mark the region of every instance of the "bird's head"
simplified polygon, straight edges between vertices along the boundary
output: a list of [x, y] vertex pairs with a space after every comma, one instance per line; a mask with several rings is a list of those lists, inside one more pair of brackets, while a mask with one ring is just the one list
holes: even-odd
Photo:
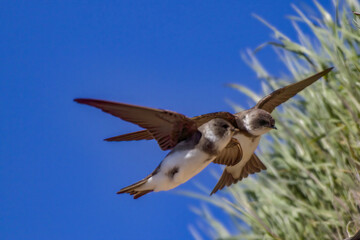
[[242, 121], [245, 129], [251, 134], [257, 136], [263, 135], [273, 129], [277, 129], [275, 126], [275, 121], [271, 115], [270, 113], [261, 109], [250, 109], [243, 117]]
[[236, 132], [239, 132], [239, 129], [235, 128], [232, 124], [225, 120], [220, 118], [216, 118], [211, 120], [205, 124], [200, 127], [204, 128], [203, 133], [207, 139], [214, 143], [218, 146], [218, 149], [222, 149], [228, 144], [232, 137]]

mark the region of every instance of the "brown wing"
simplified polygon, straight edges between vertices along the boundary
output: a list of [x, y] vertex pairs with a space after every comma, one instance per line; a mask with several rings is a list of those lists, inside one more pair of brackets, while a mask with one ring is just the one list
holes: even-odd
[[262, 170], [266, 170], [266, 167], [261, 161], [255, 153], [251, 156], [251, 157], [249, 161], [247, 162], [243, 168], [242, 172], [240, 176], [242, 178], [246, 178], [248, 175], [259, 172]]
[[227, 172], [227, 168], [224, 169], [223, 173], [218, 182], [212, 191], [210, 195], [211, 195], [222, 189], [226, 186], [229, 186], [236, 183], [249, 175], [254, 173], [259, 172], [262, 170], [266, 170], [266, 167], [257, 156], [255, 152], [248, 161], [243, 167], [238, 170], [241, 171], [239, 178], [234, 178], [231, 173]]
[[226, 120], [236, 127], [237, 125], [237, 123], [234, 115], [228, 112], [213, 112], [215, 113], [211, 113], [205, 114], [191, 118], [193, 120], [197, 123], [197, 126], [200, 126], [209, 121], [215, 118], [221, 118]]
[[264, 110], [270, 113], [278, 106], [297, 94], [299, 92], [316, 81], [320, 78], [325, 75], [333, 69], [334, 68], [329, 68], [312, 76], [303, 80], [289, 85], [275, 91], [261, 99], [256, 105], [255, 108], [263, 109]]
[[178, 142], [183, 140], [190, 136], [197, 131], [197, 126], [194, 121], [181, 114], [172, 111], [162, 110], [115, 102], [91, 99], [75, 99], [76, 102], [93, 106], [122, 119], [133, 123], [143, 128], [146, 128], [157, 141], [161, 148], [161, 149], [165, 150], [173, 148]]
[[154, 138], [148, 130], [142, 130], [140, 131], [134, 132], [117, 136], [105, 139], [103, 140], [108, 141], [121, 141], [146, 140], [150, 140]]
[[[234, 117], [231, 113], [225, 112], [214, 112], [216, 113], [212, 113], [206, 114], [191, 118], [193, 120], [196, 122], [197, 126], [200, 126], [205, 123], [215, 118], [222, 118], [228, 121], [234, 125], [235, 126], [236, 126], [236, 122]], [[149, 140], [153, 139], [152, 135], [151, 134], [148, 130], [141, 130], [143, 131], [139, 131], [131, 133], [121, 135], [105, 139], [107, 141], [123, 141], [142, 140]]]
[[243, 156], [243, 152], [240, 144], [237, 139], [233, 138], [232, 138], [228, 145], [226, 146], [216, 158], [213, 162], [214, 163], [219, 164], [223, 164], [228, 166], [232, 166], [237, 164], [238, 163], [239, 163]]

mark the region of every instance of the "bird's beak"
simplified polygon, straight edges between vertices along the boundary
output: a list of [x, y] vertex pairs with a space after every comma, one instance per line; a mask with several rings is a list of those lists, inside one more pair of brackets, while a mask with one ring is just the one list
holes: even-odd
[[274, 125], [273, 124], [270, 128], [277, 130], [276, 126]]

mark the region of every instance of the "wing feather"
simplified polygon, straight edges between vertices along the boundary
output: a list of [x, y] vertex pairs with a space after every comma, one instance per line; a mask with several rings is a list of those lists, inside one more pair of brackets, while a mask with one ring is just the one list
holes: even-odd
[[215, 113], [210, 113], [201, 115], [191, 118], [193, 120], [197, 123], [198, 126], [200, 126], [209, 121], [215, 118], [221, 118], [228, 121], [229, 122], [234, 126], [236, 127], [237, 125], [237, 123], [234, 115], [228, 112], [213, 112]]
[[148, 130], [142, 130], [140, 131], [134, 132], [126, 134], [120, 135], [113, 137], [105, 139], [105, 141], [131, 141], [136, 140], [134, 141], [143, 140], [150, 140], [154, 138]]
[[100, 109], [105, 112], [109, 113], [126, 121], [131, 122], [143, 128], [147, 129], [152, 136], [157, 140], [162, 150], [172, 149], [178, 142], [191, 136], [195, 132], [197, 131], [197, 126], [194, 121], [181, 114], [175, 112], [133, 105], [108, 101], [92, 99], [75, 99], [76, 102], [89, 105]]
[[254, 153], [249, 160], [243, 167], [244, 168], [240, 169], [241, 173], [239, 177], [238, 178], [234, 178], [231, 173], [228, 172], [226, 167], [223, 172], [223, 173], [218, 182], [212, 191], [210, 195], [211, 195], [222, 189], [226, 186], [229, 186], [236, 183], [244, 178], [248, 177], [248, 175], [258, 172], [262, 170], [266, 170], [266, 167], [261, 161], [255, 153]]
[[313, 83], [332, 70], [333, 68], [331, 67], [310, 77], [303, 80], [286, 86], [275, 91], [261, 99], [256, 105], [255, 108], [263, 109], [264, 110], [270, 113], [278, 106], [297, 94], [297, 93], [301, 91], [305, 88]]
[[228, 145], [226, 146], [216, 158], [213, 162], [214, 163], [219, 164], [223, 164], [229, 166], [233, 166], [240, 162], [241, 158], [242, 160], [243, 152], [241, 146], [237, 139], [233, 138], [232, 138]]
[[[215, 118], [220, 118], [224, 119], [228, 121], [234, 126], [237, 126], [236, 121], [233, 114], [226, 112], [214, 112], [216, 113], [212, 113], [206, 114], [191, 118], [191, 120], [195, 121], [198, 127], [211, 120]], [[134, 133], [129, 133], [109, 138], [105, 139], [107, 141], [123, 141], [144, 140], [150, 140], [154, 138], [152, 134], [147, 130], [141, 130], [143, 131], [132, 132]]]

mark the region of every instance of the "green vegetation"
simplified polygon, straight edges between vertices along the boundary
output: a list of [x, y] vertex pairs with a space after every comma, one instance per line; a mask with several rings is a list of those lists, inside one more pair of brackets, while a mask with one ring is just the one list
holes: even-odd
[[[264, 79], [263, 93], [259, 95], [242, 86], [234, 85], [235, 88], [246, 94], [256, 102], [262, 96], [295, 80], [299, 80], [331, 66], [336, 67], [328, 76], [301, 92], [301, 96], [289, 101], [272, 114], [277, 122], [278, 131], [272, 131], [262, 140], [258, 154], [268, 169], [250, 177], [229, 188], [225, 189], [209, 198], [207, 189], [204, 194], [187, 193], [221, 209], [228, 217], [227, 223], [218, 221], [207, 208], [195, 209], [206, 224], [206, 229], [191, 228], [195, 238], [201, 239], [198, 234], [220, 239], [314, 239], [318, 240], [329, 239], [343, 239], [354, 234], [360, 227], [360, 73], [360, 17], [354, 16], [351, 10], [360, 11], [360, 4], [356, 1], [348, 0], [335, 7], [333, 15], [316, 1], [318, 16], [310, 17], [294, 6], [297, 15], [290, 18], [298, 35], [298, 41], [292, 40], [273, 26], [260, 18], [273, 32], [274, 41], [263, 45], [254, 52], [246, 54], [246, 60], [260, 78]], [[263, 67], [255, 56], [256, 52], [269, 45], [273, 46], [276, 52], [292, 76], [286, 79], [274, 77]], [[304, 29], [312, 33], [306, 36]]]

